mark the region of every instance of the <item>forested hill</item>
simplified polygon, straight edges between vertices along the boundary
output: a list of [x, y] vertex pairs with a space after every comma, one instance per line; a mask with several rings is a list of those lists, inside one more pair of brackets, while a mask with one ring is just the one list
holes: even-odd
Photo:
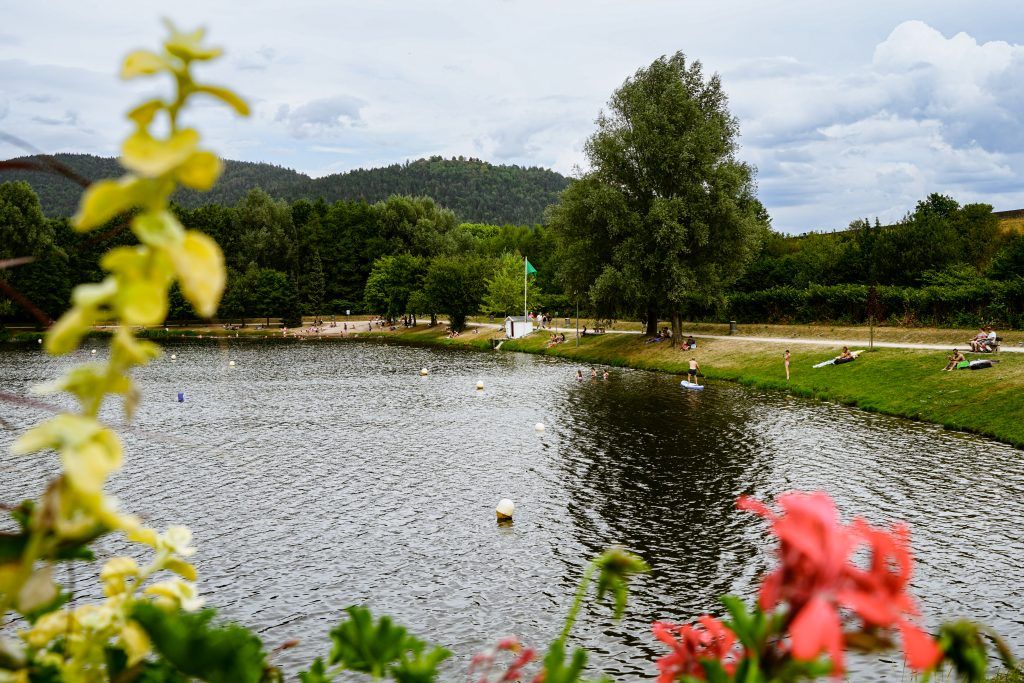
[[[211, 192], [183, 191], [174, 200], [189, 208], [205, 204], [233, 205], [252, 188], [260, 187], [273, 197], [288, 200], [323, 198], [327, 201], [350, 200], [380, 201], [393, 194], [427, 196], [455, 212], [462, 221], [498, 224], [533, 224], [542, 222], [544, 210], [568, 184], [568, 179], [557, 172], [538, 167], [500, 166], [474, 159], [433, 157], [374, 169], [360, 169], [315, 179], [293, 170], [265, 163], [226, 161], [225, 173]], [[62, 216], [73, 214], [82, 188], [58, 175], [29, 171], [0, 170], [0, 183], [12, 180], [26, 180], [33, 186], [47, 215]], [[119, 176], [121, 171], [115, 159], [80, 154], [57, 154], [55, 159], [91, 180]], [[21, 161], [33, 161], [29, 156]]]

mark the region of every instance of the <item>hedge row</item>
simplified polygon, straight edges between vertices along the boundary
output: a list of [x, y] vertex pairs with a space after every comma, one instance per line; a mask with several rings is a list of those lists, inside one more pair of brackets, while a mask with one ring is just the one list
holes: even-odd
[[[952, 286], [915, 287], [877, 286], [876, 320], [902, 325], [922, 325], [967, 327], [991, 324], [1004, 329], [1024, 329], [1024, 277], [1009, 281], [980, 280]], [[852, 324], [866, 323], [868, 319], [869, 285], [846, 284], [829, 286], [813, 285], [803, 289], [787, 286], [752, 292], [731, 294], [728, 306], [729, 318], [747, 323], [799, 323], [830, 322]]]

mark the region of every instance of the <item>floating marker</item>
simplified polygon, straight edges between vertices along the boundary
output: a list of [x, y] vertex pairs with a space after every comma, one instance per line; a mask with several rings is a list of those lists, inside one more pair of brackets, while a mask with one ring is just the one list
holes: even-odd
[[171, 354], [170, 358], [172, 359], [170, 360], [176, 360], [176, 354]]
[[184, 402], [184, 393], [182, 392], [178, 392], [177, 395], [177, 402], [180, 402], [178, 403]]
[[429, 372], [427, 368], [422, 368], [420, 371], [420, 375], [422, 376], [426, 376], [430, 373]]
[[511, 520], [515, 510], [515, 506], [512, 500], [506, 498], [501, 500], [496, 507], [496, 516], [499, 521], [506, 520]]
[[476, 389], [480, 391], [484, 390], [484, 385], [483, 381], [478, 381], [476, 384]]
[[37, 343], [42, 344], [42, 340], [43, 341], [40, 337], [38, 340], [37, 338]]
[[535, 424], [535, 431], [540, 432], [544, 431], [545, 430], [545, 426], [543, 423], [539, 422]]
[[234, 360], [232, 360], [230, 361], [229, 362], [229, 366], [233, 367], [237, 364], [236, 363]]
[[91, 352], [92, 355], [94, 355], [98, 352], [97, 351], [96, 349], [92, 349]]

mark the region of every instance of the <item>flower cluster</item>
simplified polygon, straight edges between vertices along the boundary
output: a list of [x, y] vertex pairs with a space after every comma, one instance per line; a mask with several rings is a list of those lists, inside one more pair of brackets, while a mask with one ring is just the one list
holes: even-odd
[[[659, 621], [653, 625], [654, 635], [672, 650], [658, 661], [659, 682], [710, 680], [709, 672], [716, 671], [716, 680], [751, 680], [787, 680], [829, 673], [839, 677], [844, 671], [844, 651], [851, 646], [869, 650], [891, 647], [893, 635], [899, 633], [908, 665], [916, 671], [928, 671], [940, 665], [945, 652], [916, 622], [916, 603], [908, 591], [913, 564], [906, 527], [877, 528], [860, 519], [843, 524], [833, 500], [825, 493], [792, 492], [778, 497], [779, 513], [753, 498], [741, 497], [736, 506], [766, 518], [779, 541], [778, 566], [762, 579], [757, 609], [749, 613], [740, 599], [728, 595], [723, 599], [733, 619], [723, 622], [705, 615], [695, 624], [678, 625]], [[857, 561], [861, 550], [866, 552], [867, 563]]]
[[[524, 647], [515, 636], [509, 636], [499, 640], [495, 645], [476, 654], [472, 657], [468, 673], [468, 679], [474, 683], [488, 683], [518, 681], [524, 677], [524, 667], [536, 658], [536, 651], [532, 648]], [[492, 672], [499, 655], [503, 652], [513, 653], [514, 657], [505, 667], [503, 671]]]
[[[837, 674], [843, 671], [844, 625], [841, 610], [848, 610], [860, 620], [861, 630], [875, 636], [877, 630], [898, 630], [902, 636], [904, 653], [911, 668], [920, 671], [934, 667], [941, 658], [941, 652], [933, 639], [926, 635], [912, 619], [917, 613], [914, 598], [907, 592], [913, 563], [909, 548], [909, 535], [905, 526], [897, 525], [889, 529], [876, 528], [859, 519], [850, 524], [842, 524], [834, 502], [827, 494], [794, 492], [780, 496], [777, 502], [783, 514], [775, 513], [762, 503], [750, 498], [740, 498], [737, 507], [757, 513], [771, 522], [773, 532], [779, 539], [779, 566], [764, 579], [759, 596], [761, 608], [767, 611], [782, 605], [788, 606], [788, 628], [793, 658], [810, 662], [824, 652], [828, 655]], [[863, 547], [868, 549], [870, 560], [868, 568], [859, 567], [852, 556]]]
[[710, 660], [720, 662], [727, 673], [732, 674], [734, 667], [736, 635], [720, 621], [708, 615], [699, 617], [697, 624], [676, 624], [665, 621], [654, 622], [651, 629], [657, 639], [669, 646], [671, 652], [658, 660], [657, 665], [659, 672], [658, 683], [670, 683], [682, 677], [704, 679], [704, 671], [700, 661]]

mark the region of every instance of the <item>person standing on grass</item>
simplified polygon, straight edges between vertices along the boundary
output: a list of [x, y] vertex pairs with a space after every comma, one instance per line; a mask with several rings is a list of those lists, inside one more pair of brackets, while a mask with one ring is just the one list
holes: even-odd
[[787, 381], [788, 383], [790, 380], [790, 361], [791, 357], [790, 350], [787, 349], [784, 354], [784, 364]]
[[688, 381], [692, 384], [696, 384], [697, 376], [700, 370], [700, 366], [696, 359], [692, 357], [689, 362]]

